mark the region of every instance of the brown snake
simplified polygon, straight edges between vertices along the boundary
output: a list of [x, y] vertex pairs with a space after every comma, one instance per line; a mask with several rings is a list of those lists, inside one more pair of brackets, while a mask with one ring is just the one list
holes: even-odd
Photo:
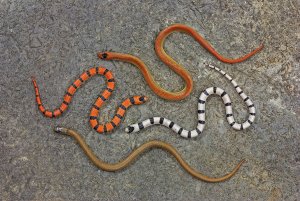
[[229, 173], [221, 177], [215, 178], [207, 176], [194, 169], [186, 163], [174, 147], [162, 141], [154, 140], [148, 142], [143, 144], [130, 153], [126, 158], [117, 163], [106, 163], [96, 156], [87, 144], [80, 134], [73, 130], [61, 127], [56, 127], [55, 130], [56, 132], [65, 134], [70, 136], [74, 138], [87, 156], [93, 164], [102, 170], [112, 172], [120, 170], [125, 168], [141, 154], [150, 149], [155, 148], [163, 149], [173, 155], [180, 165], [191, 175], [200, 180], [211, 183], [222, 182], [231, 178], [238, 171], [241, 166], [245, 161], [245, 160], [240, 161], [238, 165]]

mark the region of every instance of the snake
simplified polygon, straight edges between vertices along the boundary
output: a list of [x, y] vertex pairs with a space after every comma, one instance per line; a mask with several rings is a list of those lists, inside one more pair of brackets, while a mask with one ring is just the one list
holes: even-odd
[[107, 163], [100, 159], [95, 154], [87, 144], [80, 134], [74, 130], [62, 127], [57, 127], [53, 130], [58, 133], [65, 134], [74, 138], [77, 142], [86, 155], [95, 166], [104, 171], [113, 172], [124, 169], [131, 163], [140, 155], [150, 149], [157, 148], [164, 150], [168, 152], [175, 157], [175, 158], [182, 167], [185, 170], [191, 175], [200, 180], [213, 183], [226, 181], [236, 174], [236, 173], [245, 161], [244, 159], [240, 161], [236, 167], [229, 173], [221, 177], [216, 178], [207, 176], [194, 169], [190, 166], [185, 161], [178, 152], [173, 146], [162, 141], [157, 140], [153, 140], [145, 143], [140, 146], [131, 152], [127, 157], [120, 161], [116, 163]]
[[128, 62], [136, 66], [141, 72], [145, 80], [153, 92], [163, 99], [175, 101], [184, 99], [191, 93], [193, 86], [193, 81], [191, 76], [187, 70], [186, 70], [166, 53], [163, 46], [165, 40], [171, 33], [176, 32], [182, 32], [187, 34], [191, 36], [201, 45], [209, 52], [213, 55], [219, 60], [223, 62], [231, 64], [238, 63], [244, 61], [248, 59], [261, 50], [264, 46], [263, 44], [249, 53], [241, 57], [234, 59], [227, 58], [218, 53], [196, 30], [186, 25], [180, 24], [175, 24], [166, 28], [159, 33], [155, 41], [155, 51], [160, 60], [164, 63], [183, 79], [185, 83], [185, 87], [181, 91], [175, 92], [168, 91], [159, 86], [157, 82], [154, 79], [145, 63], [142, 60], [135, 56], [128, 54], [106, 51], [108, 52], [98, 52], [98, 57], [103, 60], [119, 60], [124, 62]]
[[101, 95], [99, 95], [94, 103], [90, 112], [89, 120], [91, 127], [99, 133], [104, 133], [112, 131], [116, 127], [120, 124], [128, 108], [133, 105], [139, 105], [145, 103], [149, 98], [145, 96], [133, 96], [124, 100], [118, 108], [114, 116], [111, 121], [101, 125], [97, 119], [99, 112], [100, 108], [102, 107], [106, 100], [108, 100], [112, 93], [115, 87], [115, 80], [113, 75], [111, 71], [106, 68], [99, 66], [101, 67], [94, 67], [82, 73], [78, 79], [74, 81], [68, 89], [59, 108], [52, 111], [48, 110], [44, 107], [42, 103], [38, 86], [35, 78], [33, 76], [32, 79], [33, 85], [35, 90], [36, 100], [38, 107], [39, 111], [41, 111], [44, 116], [51, 118], [57, 117], [63, 114], [67, 110], [69, 105], [72, 100], [73, 96], [79, 87], [86, 81], [90, 78], [96, 75], [101, 75], [105, 77], [107, 86]]
[[201, 94], [198, 100], [198, 124], [195, 130], [190, 131], [183, 128], [177, 124], [170, 120], [162, 117], [154, 117], [150, 118], [138, 123], [130, 125], [124, 130], [129, 133], [133, 132], [137, 132], [143, 129], [153, 125], [162, 125], [171, 129], [182, 137], [187, 138], [191, 138], [195, 137], [199, 135], [203, 132], [205, 125], [205, 105], [207, 98], [211, 95], [215, 94], [221, 97], [225, 106], [225, 110], [228, 123], [233, 128], [237, 130], [242, 130], [247, 128], [254, 122], [256, 113], [255, 112], [255, 106], [251, 100], [243, 91], [232, 77], [222, 70], [210, 64], [205, 65], [215, 70], [221, 74], [229, 80], [239, 95], [244, 101], [248, 107], [249, 113], [248, 119], [242, 123], [237, 123], [233, 116], [232, 103], [230, 98], [228, 94], [222, 89], [218, 87], [210, 87], [204, 90]]

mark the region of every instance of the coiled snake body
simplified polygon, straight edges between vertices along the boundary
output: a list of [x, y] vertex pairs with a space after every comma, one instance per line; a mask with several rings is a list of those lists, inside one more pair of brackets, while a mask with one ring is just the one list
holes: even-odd
[[139, 68], [145, 79], [145, 80], [153, 92], [159, 96], [164, 99], [171, 100], [181, 100], [188, 96], [191, 92], [193, 87], [193, 81], [188, 71], [186, 70], [166, 53], [163, 47], [165, 39], [173, 32], [183, 32], [191, 36], [201, 45], [208, 51], [212, 54], [219, 60], [223, 62], [232, 64], [244, 61], [252, 56], [258, 52], [264, 47], [261, 45], [257, 48], [249, 53], [239, 58], [235, 59], [226, 58], [218, 53], [198, 32], [192, 28], [188, 26], [181, 24], [174, 24], [161, 31], [157, 37], [155, 43], [155, 50], [158, 57], [169, 67], [183, 79], [185, 83], [185, 88], [178, 92], [171, 92], [164, 89], [159, 86], [155, 81], [152, 76], [144, 62], [140, 59], [132, 55], [120, 53], [112, 52], [99, 52], [98, 55], [99, 58], [105, 60], [119, 60], [131, 63], [132, 64]]
[[125, 131], [129, 133], [133, 132], [137, 132], [147, 127], [154, 125], [163, 125], [171, 129], [178, 134], [183, 137], [188, 138], [192, 138], [197, 136], [202, 133], [205, 126], [205, 106], [206, 100], [210, 95], [215, 94], [221, 97], [225, 105], [226, 110], [226, 114], [227, 120], [231, 127], [237, 130], [242, 130], [248, 128], [253, 122], [255, 118], [255, 108], [253, 103], [250, 99], [242, 90], [234, 80], [228, 74], [216, 67], [212, 65], [208, 65], [210, 68], [214, 69], [220, 73], [228, 79], [235, 88], [237, 92], [247, 105], [249, 112], [249, 117], [244, 123], [240, 124], [235, 121], [233, 114], [230, 97], [223, 89], [216, 87], [212, 87], [208, 88], [202, 92], [199, 98], [198, 103], [198, 123], [197, 128], [191, 131], [184, 129], [172, 121], [162, 117], [154, 117], [143, 121], [139, 123], [133, 124], [127, 127]]
[[95, 129], [99, 133], [107, 132], [112, 131], [115, 127], [119, 125], [127, 110], [130, 106], [135, 105], [143, 104], [148, 98], [144, 96], [135, 96], [128, 98], [122, 102], [117, 111], [115, 115], [111, 121], [105, 124], [100, 124], [97, 119], [100, 109], [108, 98], [109, 98], [113, 91], [115, 87], [115, 81], [112, 73], [107, 69], [103, 67], [94, 67], [83, 73], [80, 76], [68, 89], [65, 95], [62, 103], [59, 108], [52, 111], [47, 110], [43, 105], [41, 100], [38, 86], [34, 77], [32, 80], [34, 86], [36, 97], [36, 101], [38, 105], [38, 109], [47, 117], [51, 118], [60, 116], [64, 112], [67, 110], [73, 96], [78, 88], [87, 80], [91, 77], [97, 75], [103, 75], [107, 80], [107, 87], [103, 92], [96, 100], [90, 112], [90, 120], [89, 120], [91, 127]]
[[214, 183], [217, 182], [221, 182], [229, 179], [238, 171], [242, 164], [246, 160], [243, 160], [229, 173], [221, 177], [217, 178], [210, 177], [203, 174], [197, 171], [191, 167], [185, 162], [177, 151], [174, 147], [164, 142], [156, 140], [150, 141], [143, 144], [139, 147], [133, 151], [124, 159], [117, 163], [111, 164], [112, 163], [107, 163], [103, 161], [97, 157], [86, 143], [84, 139], [80, 135], [80, 134], [70, 129], [65, 128], [61, 127], [54, 128], [56, 132], [65, 134], [70, 136], [74, 138], [87, 156], [91, 161], [94, 165], [103, 170], [112, 172], [124, 169], [140, 155], [146, 151], [153, 148], [159, 148], [169, 152], [170, 154], [174, 156], [180, 165], [191, 175], [198, 179], [202, 180], [206, 182], [210, 182]]

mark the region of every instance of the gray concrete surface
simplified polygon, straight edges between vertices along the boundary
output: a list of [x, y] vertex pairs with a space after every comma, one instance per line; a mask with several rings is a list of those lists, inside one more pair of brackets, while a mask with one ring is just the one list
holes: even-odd
[[[299, 200], [300, 163], [299, 136], [300, 93], [299, 64], [300, 57], [299, 0], [224, 1], [196, 0], [138, 1], [131, 0], [85, 1], [70, 0], [64, 1], [25, 1], [1, 0], [0, 5], [0, 92], [0, 144], [1, 165], [0, 170], [0, 200], [270, 200]], [[172, 34], [166, 41], [165, 48], [167, 52], [190, 71], [193, 76], [195, 87], [191, 95], [182, 102], [169, 102], [158, 98], [148, 87], [139, 71], [132, 65], [120, 62], [99, 61], [96, 56], [97, 51], [109, 50], [134, 54], [144, 60], [159, 83], [168, 90], [179, 90], [183, 85], [182, 80], [163, 64], [156, 56], [154, 50], [154, 41], [159, 31], [174, 23], [182, 23], [194, 27], [221, 53], [229, 57], [237, 57], [246, 53], [264, 41], [265, 49], [250, 60], [239, 64], [231, 65], [220, 63], [189, 36], [179, 33]], [[76, 93], [68, 112], [58, 119], [44, 118], [37, 108], [30, 76], [37, 78], [45, 106], [51, 109], [59, 106], [66, 89], [84, 70], [99, 64], [113, 70], [118, 85], [113, 95], [101, 112], [99, 119], [103, 122], [110, 119], [121, 100], [136, 94], [144, 94], [150, 96], [150, 101], [144, 105], [131, 108], [121, 126], [110, 135], [102, 136], [93, 131], [88, 122], [89, 111], [95, 99], [105, 87], [104, 79], [100, 77], [92, 79]], [[197, 98], [206, 87], [221, 86], [231, 95], [236, 118], [242, 121], [247, 117], [247, 109], [228, 81], [212, 70], [204, 68], [203, 61], [211, 62], [232, 75], [243, 89], [253, 100], [257, 108], [257, 119], [251, 128], [241, 132], [231, 129], [224, 116], [224, 106], [218, 97], [211, 98], [208, 104], [207, 124], [203, 135], [191, 140], [182, 139], [166, 128], [154, 127], [137, 134], [126, 134], [123, 129], [129, 124], [156, 115], [166, 116], [189, 129], [196, 127]], [[73, 128], [83, 134], [88, 143], [102, 159], [108, 162], [116, 162], [143, 143], [152, 139], [163, 140], [175, 146], [190, 165], [210, 176], [220, 176], [232, 169], [244, 157], [248, 161], [232, 179], [223, 183], [210, 184], [195, 179], [185, 172], [169, 154], [160, 150], [149, 151], [124, 170], [114, 173], [103, 172], [92, 165], [72, 138], [56, 134], [51, 130], [57, 124]]]

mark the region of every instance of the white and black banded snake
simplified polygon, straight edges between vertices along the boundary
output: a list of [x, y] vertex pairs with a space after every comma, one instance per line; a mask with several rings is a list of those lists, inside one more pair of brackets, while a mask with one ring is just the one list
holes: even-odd
[[143, 129], [153, 125], [163, 125], [171, 129], [178, 134], [183, 137], [187, 138], [191, 138], [195, 137], [199, 135], [203, 132], [205, 125], [205, 106], [206, 100], [210, 95], [215, 94], [221, 97], [225, 105], [225, 108], [227, 120], [231, 127], [237, 130], [242, 130], [247, 128], [254, 122], [255, 116], [255, 108], [253, 103], [247, 95], [243, 91], [238, 85], [234, 79], [222, 70], [214, 66], [209, 64], [208, 66], [213, 69], [217, 71], [227, 78], [235, 88], [237, 92], [244, 101], [248, 107], [249, 112], [249, 116], [247, 120], [241, 124], [236, 122], [233, 116], [232, 104], [229, 95], [222, 89], [218, 87], [210, 87], [204, 90], [201, 94], [198, 100], [198, 123], [197, 128], [191, 131], [184, 129], [172, 121], [168, 119], [161, 117], [154, 117], [150, 118], [138, 123], [130, 125], [124, 130], [129, 133], [133, 132], [137, 132]]

